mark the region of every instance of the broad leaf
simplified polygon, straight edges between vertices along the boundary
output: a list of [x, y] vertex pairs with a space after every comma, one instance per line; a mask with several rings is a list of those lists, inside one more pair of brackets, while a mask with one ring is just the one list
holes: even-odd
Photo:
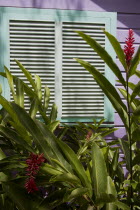
[[39, 209], [35, 207], [39, 207], [38, 206], [41, 201], [42, 200], [38, 197], [34, 195], [34, 199], [31, 199], [31, 196], [29, 195], [28, 194], [23, 188], [19, 187], [19, 185], [13, 183], [7, 182], [8, 183], [3, 183], [3, 187], [4, 191], [14, 202], [20, 210], [35, 210]]
[[122, 75], [120, 70], [116, 64], [113, 60], [112, 58], [103, 47], [99, 44], [93, 39], [89, 36], [80, 31], [77, 31], [77, 32], [91, 47], [92, 48], [98, 53], [98, 54], [105, 62], [113, 72], [116, 76], [121, 82], [124, 87], [126, 87], [126, 84], [124, 79]]
[[104, 31], [104, 32], [109, 40], [113, 48], [116, 53], [116, 55], [117, 55], [125, 70], [127, 69], [127, 65], [125, 59], [124, 51], [122, 49], [120, 44], [114, 36], [106, 31]]
[[81, 183], [79, 179], [78, 180], [78, 176], [77, 178], [74, 174], [68, 173], [64, 173], [60, 175], [58, 175], [56, 176], [51, 178], [50, 181], [51, 182], [57, 182], [57, 181], [69, 183], [70, 185], [73, 184], [77, 186], [81, 186]]
[[116, 110], [120, 116], [126, 127], [127, 129], [128, 127], [128, 122], [127, 109], [125, 105], [122, 101], [118, 93], [113, 85], [98, 71], [95, 67], [91, 65], [87, 62], [84, 61], [80, 59], [76, 59], [81, 65], [91, 73], [98, 84], [104, 92]]
[[26, 150], [34, 153], [34, 151], [32, 147], [23, 139], [22, 138], [22, 137], [18, 135], [19, 134], [14, 131], [14, 130], [7, 127], [5, 127], [1, 125], [0, 126], [0, 133], [2, 134], [13, 142], [20, 145], [23, 149], [27, 149]]
[[126, 166], [129, 171], [131, 170], [130, 157], [130, 152], [129, 143], [127, 141], [120, 139], [119, 140], [120, 144], [124, 153], [125, 158], [126, 162]]
[[32, 77], [32, 76], [26, 68], [25, 70], [25, 67], [17, 60], [15, 60], [15, 61], [26, 77], [28, 81], [29, 81], [35, 91], [36, 88], [36, 85]]
[[102, 200], [101, 196], [104, 194], [107, 194], [107, 170], [106, 165], [102, 151], [100, 149], [97, 144], [93, 142], [92, 149], [92, 182], [94, 191], [96, 198], [96, 199], [100, 199]]
[[70, 166], [63, 156], [59, 149], [59, 148], [56, 142], [57, 142], [57, 140], [55, 136], [54, 136], [52, 132], [50, 132], [50, 131], [45, 124], [37, 120], [35, 122], [42, 134], [48, 144], [48, 145], [51, 149], [52, 153], [53, 151], [54, 157], [55, 158], [51, 157], [51, 159], [55, 159], [59, 161], [60, 161], [60, 164], [61, 162], [64, 166], [64, 167], [68, 168], [66, 169], [71, 172], [72, 171]]
[[88, 193], [88, 189], [86, 188], [80, 187], [82, 188], [77, 188], [73, 190], [70, 194], [70, 195], [67, 194], [64, 198], [65, 203], [67, 201], [68, 202], [72, 201], [72, 200], [84, 195], [84, 194]]
[[[32, 136], [41, 154], [42, 153], [43, 153], [45, 157], [49, 160], [50, 159], [49, 157], [55, 158], [55, 157], [45, 138], [44, 136], [38, 127], [33, 120], [24, 109], [23, 109], [16, 104], [12, 103], [13, 110], [15, 111], [21, 124], [23, 125]], [[49, 136], [51, 135], [50, 139], [51, 137], [52, 139], [52, 135], [51, 133], [49, 130], [48, 132], [48, 136]]]
[[59, 140], [57, 140], [57, 142], [65, 156], [67, 158], [71, 165], [74, 170], [81, 181], [84, 187], [87, 187], [90, 195], [91, 197], [92, 193], [91, 185], [90, 183], [87, 176], [82, 164], [81, 163], [79, 159], [78, 159], [76, 154], [74, 152], [68, 145], [63, 142]]
[[115, 205], [119, 208], [117, 209], [126, 210], [130, 210], [130, 207], [123, 203], [118, 201], [117, 201], [113, 203]]

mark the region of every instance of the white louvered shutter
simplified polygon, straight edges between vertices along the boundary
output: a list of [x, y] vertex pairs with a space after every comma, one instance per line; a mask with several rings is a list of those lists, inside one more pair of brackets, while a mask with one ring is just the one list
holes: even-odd
[[[24, 67], [28, 69], [31, 74], [33, 75], [37, 74], [41, 78], [42, 82], [42, 89], [47, 84], [50, 89], [51, 93], [51, 99], [50, 104], [51, 106], [54, 101], [55, 78], [55, 23], [50, 21], [39, 21], [19, 20], [10, 20], [9, 25], [10, 48], [10, 69], [12, 74], [18, 76], [22, 79], [27, 83], [28, 83], [25, 78], [23, 74], [16, 64], [14, 60], [15, 59], [19, 60], [24, 66]], [[25, 107], [28, 111], [29, 107], [29, 100], [25, 97], [26, 105], [25, 103]]]
[[[62, 122], [75, 122], [79, 121], [86, 122], [92, 122], [94, 118], [98, 119], [105, 118], [107, 122], [113, 122], [114, 118], [113, 109], [107, 98], [103, 93], [91, 75], [72, 58], [80, 58], [91, 63], [105, 75], [110, 81], [113, 84], [115, 80], [113, 74], [100, 58], [75, 32], [77, 30], [82, 31], [94, 38], [111, 53], [112, 57], [115, 58], [115, 54], [113, 51], [102, 30], [102, 28], [113, 34], [115, 33], [115, 26], [116, 14], [107, 12], [100, 13], [89, 11], [59, 10], [47, 9], [42, 10], [26, 8], [6, 8], [3, 14], [3, 10], [0, 10], [3, 17], [0, 23], [5, 32], [0, 34], [0, 42], [2, 47], [3, 40], [9, 39], [5, 44], [3, 52], [5, 54], [0, 59], [0, 64], [4, 64], [9, 67], [8, 59], [6, 58], [10, 57], [10, 69], [12, 74], [18, 76], [26, 82], [28, 83], [21, 71], [16, 64], [14, 60], [15, 59], [19, 60], [32, 75], [36, 74], [40, 76], [43, 84], [43, 89], [46, 84], [50, 88], [51, 94], [51, 105], [55, 102], [58, 107], [58, 119]], [[26, 97], [26, 109], [29, 110], [29, 101]], [[5, 94], [8, 99], [10, 94], [8, 88], [5, 92]], [[5, 81], [5, 87], [7, 85]]]
[[105, 35], [102, 30], [106, 26], [103, 24], [91, 23], [67, 22], [63, 22], [62, 27], [62, 117], [64, 120], [68, 117], [68, 121], [71, 121], [82, 118], [82, 120], [90, 118], [104, 118], [104, 96], [103, 92], [94, 80], [91, 74], [77, 63], [73, 58], [79, 58], [89, 62], [99, 69], [104, 75], [105, 71], [105, 64], [97, 54], [89, 47], [84, 40], [75, 33], [75, 31], [81, 31], [89, 35], [94, 38], [105, 48]]

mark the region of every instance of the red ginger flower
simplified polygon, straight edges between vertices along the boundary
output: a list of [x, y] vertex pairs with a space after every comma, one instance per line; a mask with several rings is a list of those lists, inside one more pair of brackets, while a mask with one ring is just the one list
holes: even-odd
[[134, 36], [134, 33], [132, 29], [129, 29], [128, 39], [127, 37], [125, 43], [127, 44], [124, 46], [124, 50], [126, 62], [129, 68], [131, 60], [134, 53], [134, 49], [135, 49], [133, 46], [133, 44], [135, 40], [133, 36]]
[[41, 155], [31, 153], [29, 157], [26, 161], [26, 162], [28, 166], [26, 170], [27, 171], [26, 175], [30, 177], [28, 178], [27, 179], [25, 185], [26, 190], [27, 188], [28, 193], [30, 193], [38, 190], [38, 189], [35, 182], [35, 174], [36, 176], [38, 172], [41, 164], [45, 161], [45, 157], [44, 159], [43, 154], [39, 154]]
[[25, 187], [27, 189], [28, 193], [32, 193], [36, 191], [38, 191], [38, 189], [35, 182], [35, 178], [34, 177], [30, 177], [26, 180]]

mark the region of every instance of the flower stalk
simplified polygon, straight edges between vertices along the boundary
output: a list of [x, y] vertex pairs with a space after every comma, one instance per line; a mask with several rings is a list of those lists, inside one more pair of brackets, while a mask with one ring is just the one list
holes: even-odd
[[[128, 132], [127, 130], [129, 145], [130, 161], [130, 182], [132, 183], [133, 178], [132, 161], [132, 144], [131, 127], [131, 112], [130, 108], [129, 91], [129, 78], [128, 73], [130, 68], [132, 57], [134, 53], [134, 49], [135, 49], [133, 45], [133, 44], [135, 40], [133, 36], [134, 36], [134, 33], [132, 29], [129, 30], [128, 39], [127, 37], [125, 43], [127, 44], [124, 47], [125, 61], [126, 59], [127, 68], [125, 69], [126, 73], [126, 85], [127, 101], [127, 105], [128, 121]], [[133, 209], [132, 198], [133, 200], [133, 190], [131, 185], [130, 189], [131, 205], [131, 209]]]

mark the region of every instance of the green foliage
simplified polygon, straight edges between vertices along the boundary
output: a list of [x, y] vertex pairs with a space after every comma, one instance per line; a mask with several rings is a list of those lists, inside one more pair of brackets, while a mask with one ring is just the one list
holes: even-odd
[[[36, 74], [34, 78], [23, 66], [18, 60], [16, 62], [30, 83], [31, 87], [18, 78], [11, 75], [10, 71], [5, 67], [6, 73], [1, 73], [1, 75], [7, 78], [9, 83], [10, 88], [13, 95], [13, 101], [9, 102], [0, 94], [0, 104], [3, 106], [0, 112], [1, 118], [0, 123], [0, 132], [2, 139], [0, 154], [0, 185], [1, 189], [0, 193], [0, 204], [3, 208], [24, 210], [25, 209], [37, 210], [56, 209], [75, 209], [80, 207], [82, 209], [108, 209], [112, 206], [124, 209], [130, 209], [119, 201], [117, 196], [116, 187], [113, 182], [116, 173], [120, 164], [117, 164], [118, 156], [118, 149], [113, 149], [106, 142], [104, 137], [117, 129], [112, 129], [100, 127], [104, 120], [90, 124], [79, 123], [72, 127], [66, 125], [59, 134], [55, 136], [54, 133], [60, 122], [56, 120], [57, 116], [57, 108], [54, 104], [48, 113], [50, 96], [50, 92], [47, 86], [42, 90], [41, 80]], [[38, 193], [28, 194], [25, 188], [26, 171], [27, 165], [25, 161], [31, 153], [39, 154], [43, 153], [47, 162], [43, 163], [36, 178], [36, 182], [39, 187], [45, 191], [48, 195], [41, 196], [41, 189]], [[30, 109], [26, 111], [24, 97], [26, 94], [30, 100]], [[69, 146], [70, 138], [73, 138], [73, 145]], [[66, 133], [67, 137], [66, 142], [62, 141]], [[69, 131], [72, 135], [67, 135]], [[73, 148], [77, 145], [77, 149]], [[9, 155], [7, 157], [4, 152]], [[39, 112], [40, 117], [37, 116]]]
[[[109, 152], [112, 157], [112, 162], [111, 167], [107, 164], [110, 175], [113, 179], [117, 190], [118, 195], [120, 195], [120, 199], [130, 205], [132, 210], [136, 208], [140, 205], [140, 200], [138, 196], [140, 191], [137, 187], [134, 188], [132, 182], [137, 186], [140, 180], [139, 167], [140, 162], [137, 157], [139, 156], [140, 150], [137, 146], [139, 140], [140, 130], [140, 101], [136, 98], [140, 96], [140, 86], [139, 82], [136, 84], [128, 81], [134, 74], [140, 78], [139, 70], [138, 72], [137, 67], [140, 61], [140, 47], [128, 66], [127, 62], [125, 60], [125, 55], [119, 43], [116, 38], [109, 33], [105, 31], [104, 32], [111, 44], [126, 72], [126, 78], [124, 81], [123, 75], [118, 67], [111, 58], [111, 57], [102, 46], [89, 36], [80, 31], [76, 32], [90, 45], [92, 49], [98, 53], [98, 54], [105, 62], [116, 76], [118, 80], [117, 81], [125, 88], [119, 88], [120, 92], [126, 100], [126, 105], [119, 95], [117, 91], [107, 79], [93, 66], [91, 64], [80, 59], [76, 59], [82, 66], [90, 72], [96, 81], [110, 101], [115, 109], [118, 113], [126, 129], [128, 140], [129, 141], [119, 140], [120, 147], [123, 151], [124, 155], [124, 159], [117, 165], [118, 155], [118, 150], [114, 150], [114, 155], [111, 150]], [[115, 205], [107, 204], [107, 209], [115, 209], [116, 207], [121, 208], [127, 209], [124, 204], [122, 204], [117, 201]], [[128, 171], [125, 180], [122, 175], [122, 167], [125, 163]], [[129, 183], [126, 188], [125, 181], [129, 181]], [[113, 173], [115, 168], [117, 176]]]

